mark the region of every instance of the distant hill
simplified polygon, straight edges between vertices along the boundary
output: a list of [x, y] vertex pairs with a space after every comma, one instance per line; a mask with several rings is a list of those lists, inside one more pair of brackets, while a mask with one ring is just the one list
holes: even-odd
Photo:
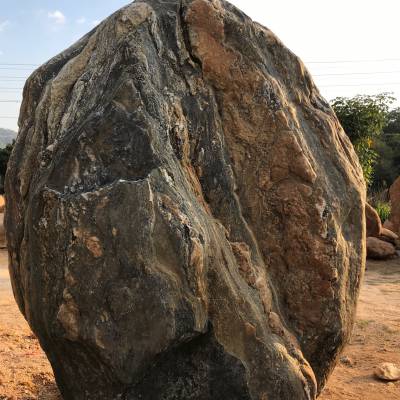
[[4, 148], [7, 144], [12, 143], [12, 141], [16, 138], [17, 134], [15, 131], [7, 129], [0, 128], [0, 148]]

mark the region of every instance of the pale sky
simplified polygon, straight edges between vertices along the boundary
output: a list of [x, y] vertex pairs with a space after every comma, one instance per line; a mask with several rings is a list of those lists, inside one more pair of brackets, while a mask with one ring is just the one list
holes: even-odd
[[[232, 2], [251, 17], [269, 28], [294, 52], [301, 57], [311, 72], [323, 95], [329, 100], [337, 96], [352, 96], [358, 94], [374, 94], [391, 91], [400, 100], [400, 0], [273, 0], [233, 0]], [[17, 129], [17, 122], [24, 81], [34, 68], [66, 48], [108, 15], [129, 2], [124, 0], [0, 0], [0, 127]]]

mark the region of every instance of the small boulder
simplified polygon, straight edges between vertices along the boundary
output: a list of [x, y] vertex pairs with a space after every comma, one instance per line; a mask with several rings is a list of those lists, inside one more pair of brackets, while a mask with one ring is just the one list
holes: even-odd
[[354, 363], [353, 364], [353, 360], [350, 357], [346, 356], [344, 356], [340, 358], [340, 363], [346, 366], [351, 367], [352, 367]]
[[396, 255], [396, 249], [394, 245], [385, 241], [379, 239], [374, 237], [367, 237], [367, 257], [373, 259], [383, 260], [387, 259]]
[[380, 235], [378, 238], [381, 240], [386, 242], [391, 243], [396, 246], [399, 240], [399, 236], [390, 230], [383, 227]]
[[368, 237], [379, 237], [381, 233], [382, 227], [381, 219], [380, 218], [377, 212], [372, 206], [367, 203], [365, 205], [366, 224], [367, 234]]
[[388, 238], [392, 240], [398, 240], [399, 238], [399, 236], [395, 233], [389, 229], [384, 227], [383, 227], [381, 232], [381, 236], [387, 237]]
[[376, 378], [387, 381], [395, 381], [400, 380], [400, 368], [396, 365], [392, 363], [388, 363], [386, 362], [381, 364], [375, 369], [374, 374]]

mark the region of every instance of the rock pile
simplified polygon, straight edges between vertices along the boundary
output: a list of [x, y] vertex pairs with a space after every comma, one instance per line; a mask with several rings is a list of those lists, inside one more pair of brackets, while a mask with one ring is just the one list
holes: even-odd
[[20, 130], [6, 178], [7, 203], [6, 222], [13, 285], [16, 300], [51, 361], [58, 384], [65, 399], [157, 399], [182, 400], [252, 399], [313, 400], [326, 382], [351, 331], [365, 256], [364, 203], [366, 190], [354, 150], [327, 102], [322, 98], [303, 64], [267, 29], [252, 21], [229, 3], [218, 0], [138, 0], [112, 15], [77, 43], [35, 71], [26, 84], [20, 119]]
[[374, 259], [383, 260], [398, 256], [396, 249], [400, 247], [399, 236], [389, 228], [395, 229], [395, 224], [388, 220], [383, 226], [379, 216], [375, 209], [366, 202], [365, 209], [366, 220], [367, 240], [367, 257]]
[[389, 192], [391, 208], [391, 212], [390, 219], [385, 222], [385, 227], [393, 231], [399, 235], [400, 233], [400, 176], [393, 184], [390, 189]]

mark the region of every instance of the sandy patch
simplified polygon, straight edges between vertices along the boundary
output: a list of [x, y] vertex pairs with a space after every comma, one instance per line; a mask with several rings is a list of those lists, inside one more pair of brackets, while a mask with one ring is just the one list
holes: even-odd
[[374, 368], [382, 362], [391, 362], [400, 366], [400, 259], [384, 262], [369, 261], [358, 308], [357, 319], [352, 339], [342, 355], [342, 362], [338, 365], [320, 399], [329, 400], [400, 400], [400, 382], [392, 383], [386, 383], [376, 380], [373, 376]]

